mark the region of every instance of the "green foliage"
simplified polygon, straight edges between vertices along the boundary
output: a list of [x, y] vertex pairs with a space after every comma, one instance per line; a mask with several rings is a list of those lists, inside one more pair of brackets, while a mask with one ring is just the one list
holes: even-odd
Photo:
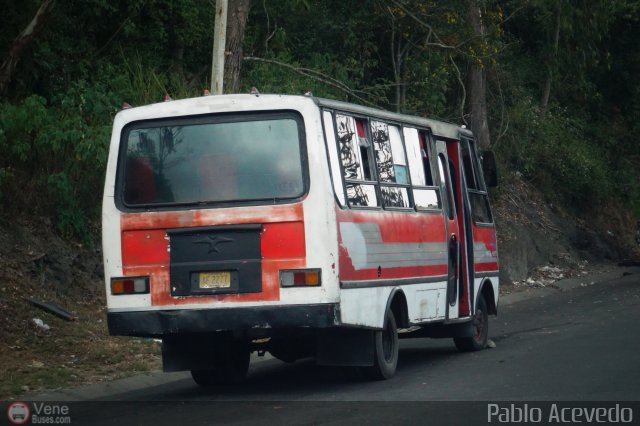
[[29, 96], [21, 103], [14, 105], [6, 102], [0, 105], [0, 125], [3, 129], [0, 144], [0, 190], [11, 194], [12, 204], [5, 207], [18, 211], [26, 208], [42, 214], [53, 211], [58, 220], [58, 227], [66, 235], [85, 240], [89, 238], [88, 217], [94, 217], [100, 197], [97, 188], [101, 188], [106, 161], [111, 119], [114, 111], [113, 100], [108, 97], [103, 89], [98, 87], [87, 87], [85, 82], [79, 81], [64, 94], [55, 98], [53, 105], [48, 105], [45, 99], [36, 95]]
[[536, 183], [549, 195], [577, 211], [595, 208], [618, 190], [616, 186], [616, 171], [612, 166], [609, 155], [599, 142], [587, 120], [571, 114], [565, 109], [556, 106], [546, 113], [541, 113], [531, 99], [524, 99], [510, 110], [510, 123], [513, 129], [505, 140], [496, 148], [501, 157], [528, 179]]
[[[248, 60], [243, 63], [242, 92], [256, 85], [262, 92], [301, 94], [310, 90], [317, 96], [339, 99], [461, 123], [465, 104], [469, 97], [464, 84], [471, 63], [486, 69], [491, 133], [501, 163], [540, 185], [552, 196], [582, 210], [616, 196], [640, 215], [640, 147], [631, 136], [640, 132], [640, 54], [636, 46], [640, 7], [634, 1], [538, 0], [479, 1], [488, 36], [478, 39], [466, 21], [468, 2], [363, 0], [356, 5], [340, 0], [277, 0], [266, 2], [254, 1], [247, 25], [244, 54], [267, 61]], [[21, 57], [8, 97], [0, 102], [0, 205], [4, 211], [32, 210], [37, 214], [55, 216], [60, 233], [85, 240], [98, 216], [112, 118], [123, 101], [138, 105], [160, 102], [166, 93], [175, 98], [198, 96], [208, 84], [214, 16], [213, 2], [197, 0], [72, 0], [56, 4], [46, 26]], [[8, 0], [0, 27], [0, 54], [4, 54], [15, 36], [28, 24], [41, 2]], [[539, 107], [549, 70], [553, 76], [549, 108], [543, 113]], [[561, 11], [557, 55], [554, 40], [557, 11]]]
[[89, 243], [93, 240], [88, 224], [88, 219], [77, 197], [74, 186], [68, 174], [64, 172], [49, 175], [47, 181], [49, 191], [55, 198], [54, 203], [56, 210], [56, 221], [57, 227], [61, 234], [68, 237], [73, 237], [81, 239], [84, 243]]

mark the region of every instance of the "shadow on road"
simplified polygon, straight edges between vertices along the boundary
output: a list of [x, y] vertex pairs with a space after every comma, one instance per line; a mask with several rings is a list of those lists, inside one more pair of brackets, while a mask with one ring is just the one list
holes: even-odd
[[306, 359], [291, 363], [284, 363], [277, 360], [262, 361], [251, 365], [246, 383], [235, 386], [222, 386], [200, 387], [189, 379], [182, 380], [172, 385], [158, 389], [161, 393], [147, 393], [144, 399], [213, 400], [245, 400], [249, 398], [253, 400], [292, 400], [305, 399], [319, 394], [323, 395], [323, 399], [339, 400], [351, 390], [360, 392], [365, 388], [379, 388], [392, 386], [406, 378], [454, 357], [467, 355], [458, 352], [450, 339], [444, 340], [410, 339], [401, 342], [398, 367], [396, 377], [390, 381], [368, 381], [358, 368], [316, 366], [313, 359]]

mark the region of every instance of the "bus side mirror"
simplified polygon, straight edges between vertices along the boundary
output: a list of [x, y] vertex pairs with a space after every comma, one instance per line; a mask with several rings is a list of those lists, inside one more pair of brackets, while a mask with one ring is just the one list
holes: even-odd
[[496, 163], [495, 154], [491, 151], [483, 151], [481, 154], [481, 164], [483, 172], [485, 183], [487, 187], [497, 187], [498, 182], [497, 171], [497, 167]]

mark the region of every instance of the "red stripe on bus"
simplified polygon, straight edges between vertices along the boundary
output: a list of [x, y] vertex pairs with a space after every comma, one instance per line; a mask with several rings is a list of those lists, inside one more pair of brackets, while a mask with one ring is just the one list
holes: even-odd
[[373, 223], [379, 226], [381, 238], [384, 243], [394, 243], [445, 242], [445, 223], [442, 213], [411, 213], [407, 212], [377, 211], [344, 211], [336, 208], [336, 213], [338, 225], [343, 222], [362, 223]]
[[494, 272], [498, 273], [498, 263], [496, 262], [484, 262], [482, 263], [475, 263], [475, 272]]
[[303, 258], [306, 256], [305, 241], [305, 231], [303, 222], [287, 222], [281, 223], [264, 224], [263, 228], [263, 232], [261, 236], [261, 251], [263, 259], [274, 258], [272, 259], [299, 258]]
[[121, 213], [121, 231], [148, 229], [170, 229], [231, 224], [255, 224], [279, 222], [286, 222], [303, 221], [303, 209], [301, 203], [284, 205], [226, 208], [178, 211], [158, 212]]
[[439, 265], [400, 267], [392, 267], [386, 268], [381, 265], [379, 271], [377, 267], [358, 270], [354, 269], [350, 259], [348, 256], [340, 254], [340, 279], [344, 281], [349, 281], [385, 279], [398, 279], [403, 278], [426, 277], [442, 276], [448, 274], [448, 265], [444, 264]]
[[169, 265], [168, 241], [164, 230], [144, 230], [142, 231], [127, 231], [123, 232], [121, 241], [122, 247], [122, 255], [123, 265], [127, 266], [142, 265]]

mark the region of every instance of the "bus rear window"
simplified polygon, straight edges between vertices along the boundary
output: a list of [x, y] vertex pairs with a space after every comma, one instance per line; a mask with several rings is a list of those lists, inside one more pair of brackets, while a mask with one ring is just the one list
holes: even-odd
[[282, 199], [298, 198], [304, 194], [304, 179], [300, 146], [303, 133], [301, 120], [292, 114], [290, 116], [272, 115], [251, 115], [252, 119], [229, 118], [213, 122], [199, 117], [192, 119], [181, 119], [174, 123], [142, 122], [134, 125], [124, 132], [123, 148], [122, 152], [120, 188], [124, 204], [129, 207], [155, 205], [198, 204], [268, 200], [272, 202]]

